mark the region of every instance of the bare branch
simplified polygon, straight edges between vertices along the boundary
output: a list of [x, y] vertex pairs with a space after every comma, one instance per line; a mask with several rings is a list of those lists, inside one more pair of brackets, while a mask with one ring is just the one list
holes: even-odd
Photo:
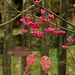
[[[75, 28], [75, 25], [72, 24], [67, 21], [61, 17], [57, 15], [53, 12], [50, 10], [49, 10], [42, 6], [38, 5], [35, 4], [37, 6], [41, 8], [46, 10], [47, 12], [51, 13], [61, 20], [65, 22]], [[30, 2], [34, 4], [33, 2], [30, 1]]]
[[[13, 21], [20, 16], [25, 12], [26, 12], [30, 9], [36, 6], [34, 4], [32, 5], [26, 9], [16, 16], [10, 20], [4, 23], [0, 24], [0, 27], [5, 25]], [[42, 0], [39, 1], [41, 2]]]

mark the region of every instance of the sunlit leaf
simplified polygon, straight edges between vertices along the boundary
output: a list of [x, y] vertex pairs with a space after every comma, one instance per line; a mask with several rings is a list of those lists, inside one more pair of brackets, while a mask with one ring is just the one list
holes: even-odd
[[27, 56], [26, 63], [27, 66], [25, 68], [25, 73], [29, 71], [28, 70], [29, 66], [33, 64], [34, 63], [36, 59], [36, 55], [34, 54]]
[[49, 69], [50, 65], [50, 58], [47, 56], [43, 56], [42, 58], [41, 56], [40, 63], [43, 71], [48, 74], [47, 70]]

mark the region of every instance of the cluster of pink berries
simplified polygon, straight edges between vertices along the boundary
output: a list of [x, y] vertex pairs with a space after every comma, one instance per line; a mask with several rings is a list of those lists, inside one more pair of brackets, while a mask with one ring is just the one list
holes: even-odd
[[48, 29], [46, 28], [44, 28], [44, 31], [48, 32], [54, 35], [59, 34], [66, 34], [66, 32], [62, 30], [56, 31], [55, 31], [53, 26], [49, 27]]
[[[61, 47], [64, 49], [68, 49], [68, 46], [64, 45]], [[67, 42], [70, 42], [70, 40], [71, 39], [66, 39]], [[71, 41], [73, 44], [75, 41], [75, 39]]]
[[[21, 19], [19, 20], [25, 24], [23, 25], [30, 26], [31, 31], [32, 30], [31, 34], [34, 36], [38, 36], [40, 38], [44, 38], [44, 34], [46, 33], [42, 32], [38, 32], [38, 28], [42, 25], [43, 25], [43, 22], [48, 22], [48, 24], [51, 20], [49, 19], [52, 18], [53, 20], [54, 16], [53, 14], [48, 14], [48, 18], [45, 19], [41, 16], [40, 15], [40, 22], [42, 23], [34, 22], [30, 21], [30, 16], [29, 15], [25, 15], [25, 19]], [[48, 32], [54, 35], [59, 34], [66, 34], [66, 32], [62, 30], [60, 30], [56, 31], [54, 28], [54, 26], [52, 26], [48, 28], [44, 28], [44, 31], [47, 32]], [[41, 15], [45, 15], [44, 14], [46, 13], [46, 10], [42, 9], [41, 10]], [[64, 45], [62, 45], [62, 49], [68, 49], [68, 46]], [[38, 5], [39, 3], [39, 1], [38, 0], [34, 2], [34, 3]], [[23, 28], [23, 32], [26, 33], [29, 31], [25, 29], [24, 30]], [[67, 42], [70, 42], [70, 39], [66, 39]], [[75, 38], [73, 41], [72, 39], [72, 43], [74, 43], [75, 42]], [[75, 7], [75, 4], [72, 6]]]
[[[31, 30], [32, 28], [32, 33], [30, 33], [34, 36], [36, 36], [36, 35], [41, 38], [44, 38], [44, 32], [37, 32], [39, 27], [40, 26], [44, 23], [40, 22], [42, 23], [34, 22], [30, 21], [30, 16], [26, 15], [25, 14], [25, 19], [21, 19], [19, 20], [25, 24], [23, 25], [30, 26]], [[54, 26], [49, 27], [48, 29], [46, 28], [44, 28], [44, 31], [48, 32], [54, 35], [59, 34], [66, 34], [66, 32], [61, 30], [57, 31], [54, 30]], [[23, 28], [23, 32], [26, 33], [28, 32], [28, 30], [24, 29]]]
[[23, 32], [26, 33], [29, 31], [25, 29], [24, 30], [23, 28]]
[[[74, 38], [71, 42], [74, 43], [75, 41], [75, 40]], [[70, 42], [70, 40], [71, 39], [67, 39], [67, 42]]]
[[64, 45], [63, 44], [62, 49], [68, 49], [68, 46]]
[[[52, 20], [48, 19], [44, 19], [41, 15], [40, 17], [40, 21], [45, 22], [50, 22]], [[54, 15], [50, 14], [49, 13], [48, 17], [53, 19], [54, 17]], [[44, 15], [44, 12], [43, 13]]]
[[44, 19], [41, 15], [40, 17], [40, 21], [45, 22], [50, 22], [50, 19]]
[[44, 32], [38, 32], [36, 33], [34, 32], [30, 33], [34, 36], [37, 36], [41, 38], [44, 38]]
[[50, 14], [47, 16], [50, 18], [54, 18], [54, 15]]
[[[33, 32], [30, 33], [34, 36], [38, 35], [36, 36], [39, 36], [37, 37], [44, 38], [44, 32], [35, 32], [38, 31], [39, 26], [43, 25], [42, 24], [42, 23], [39, 24], [38, 22], [34, 22], [30, 21], [30, 16], [26, 15], [25, 14], [25, 19], [21, 19], [19, 20], [25, 24], [23, 25], [30, 26], [30, 28], [31, 28]], [[23, 32], [26, 33], [29, 31], [25, 29], [24, 30], [23, 28]]]
[[[49, 18], [45, 19], [41, 16], [40, 15], [40, 19], [41, 23], [35, 22], [30, 21], [30, 16], [29, 15], [25, 15], [25, 19], [20, 19], [21, 23], [22, 21], [24, 25], [29, 26], [31, 27], [29, 28], [33, 31], [32, 32], [31, 34], [34, 36], [37, 36], [41, 38], [44, 38], [44, 32], [37, 32], [39, 27], [44, 23], [41, 22], [50, 22], [50, 21], [49, 17], [50, 18], [54, 18], [54, 15], [50, 14], [48, 16]], [[54, 29], [52, 27], [50, 28], [48, 28], [49, 33], [53, 33], [54, 35], [57, 34], [56, 30], [55, 32]], [[42, 9], [41, 10], [41, 15], [42, 15], [46, 13], [46, 10]], [[25, 29], [24, 30], [23, 28], [23, 32], [26, 33], [29, 31]], [[57, 33], [60, 33], [64, 34], [64, 32], [67, 33], [64, 31], [60, 32]], [[38, 3], [38, 1], [35, 1], [35, 3]], [[46, 31], [46, 28], [43, 29]]]
[[[30, 26], [30, 28], [32, 31], [32, 33], [30, 33], [34, 36], [37, 36], [41, 38], [44, 38], [44, 32], [38, 32], [38, 28], [44, 23], [41, 22], [50, 22], [50, 20], [49, 18], [51, 18], [53, 19], [54, 17], [54, 15], [50, 14], [47, 16], [50, 17], [46, 19], [44, 19], [41, 15], [40, 18], [41, 23], [35, 22], [30, 21], [30, 16], [29, 15], [25, 15], [25, 19], [21, 19], [19, 20], [25, 24], [23, 25]], [[48, 32], [54, 35], [59, 34], [66, 34], [66, 32], [61, 30], [57, 31], [54, 30], [54, 26], [49, 27], [48, 29], [46, 28], [44, 28], [44, 31]], [[46, 13], [46, 10], [42, 9], [41, 8], [41, 13], [42, 15]], [[23, 28], [23, 32], [26, 33], [29, 31], [25, 29], [24, 30]]]
[[41, 10], [41, 15], [45, 14], [46, 12], [46, 10], [42, 9]]

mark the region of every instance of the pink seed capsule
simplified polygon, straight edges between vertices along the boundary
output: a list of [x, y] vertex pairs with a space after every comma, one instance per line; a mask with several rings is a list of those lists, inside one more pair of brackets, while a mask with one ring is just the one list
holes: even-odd
[[62, 49], [68, 49], [68, 46], [64, 45], [63, 44]]
[[54, 15], [50, 14], [49, 13], [48, 17], [53, 19], [54, 17]]
[[38, 0], [34, 2], [34, 3], [38, 5], [39, 3], [39, 1]]
[[44, 31], [48, 32], [48, 29], [44, 28]]
[[72, 40], [72, 43], [74, 43], [74, 40]]
[[66, 39], [67, 42], [70, 42], [70, 39]]
[[73, 4], [74, 9], [75, 8], [75, 4]]
[[34, 36], [36, 36], [36, 33], [32, 32], [31, 34]]
[[45, 14], [46, 12], [46, 10], [42, 9], [41, 10], [41, 15]]

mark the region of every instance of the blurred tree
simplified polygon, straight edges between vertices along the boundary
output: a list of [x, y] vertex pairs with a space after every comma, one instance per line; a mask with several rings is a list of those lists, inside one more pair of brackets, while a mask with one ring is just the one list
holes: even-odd
[[[12, 48], [12, 23], [7, 24], [5, 25], [4, 34], [4, 38], [3, 42], [4, 40], [4, 44], [3, 57], [3, 75], [11, 75], [11, 57], [12, 56], [8, 55], [8, 53]], [[4, 14], [4, 20], [2, 21], [6, 22], [10, 20], [11, 18], [11, 13], [7, 12], [5, 13]], [[6, 2], [5, 0], [4, 3], [4, 11], [8, 11], [12, 10], [10, 6], [9, 8], [9, 6]], [[12, 4], [12, 0], [10, 0], [10, 2], [10, 4]], [[6, 0], [8, 1], [9, 1], [9, 0]]]
[[[45, 36], [44, 34], [45, 37], [41, 39], [40, 44], [41, 48], [40, 46], [41, 56], [47, 55], [48, 57], [49, 55], [49, 50], [50, 46], [49, 48], [50, 41], [50, 37], [49, 33], [45, 32]], [[49, 0], [45, 0], [47, 1], [43, 0], [42, 3], [42, 4], [44, 7], [49, 9], [49, 7], [50, 3], [49, 2], [48, 4]], [[47, 23], [43, 23], [42, 29], [45, 28], [49, 27], [49, 24]], [[43, 71], [41, 70], [41, 75], [48, 75]], [[47, 17], [48, 12], [47, 14], [42, 17]]]
[[[27, 29], [29, 32], [27, 34], [23, 33], [22, 34], [22, 44], [21, 45], [26, 47], [29, 48], [30, 48], [30, 40], [31, 36], [30, 38], [30, 31], [29, 27], [24, 26], [24, 24], [22, 24], [22, 29]], [[26, 61], [26, 57], [22, 57], [21, 60], [22, 71], [22, 75], [23, 75], [24, 70], [25, 72]], [[22, 3], [23, 7], [22, 5], [23, 9], [24, 10], [30, 5], [26, 3], [30, 1], [26, 0], [23, 0], [23, 5]], [[25, 14], [21, 17], [24, 18], [25, 18]]]
[[[67, 63], [66, 62], [66, 50], [62, 49], [62, 45], [66, 44], [65, 40], [67, 37], [66, 33], [65, 35], [60, 35], [59, 38], [59, 50], [58, 63], [58, 75], [66, 75], [66, 64], [62, 63], [63, 62]], [[60, 13], [61, 17], [65, 19], [66, 20], [67, 20], [68, 14], [68, 10], [69, 0], [60, 0]], [[60, 26], [63, 26], [61, 27], [67, 28], [67, 25], [64, 21], [60, 21]]]

